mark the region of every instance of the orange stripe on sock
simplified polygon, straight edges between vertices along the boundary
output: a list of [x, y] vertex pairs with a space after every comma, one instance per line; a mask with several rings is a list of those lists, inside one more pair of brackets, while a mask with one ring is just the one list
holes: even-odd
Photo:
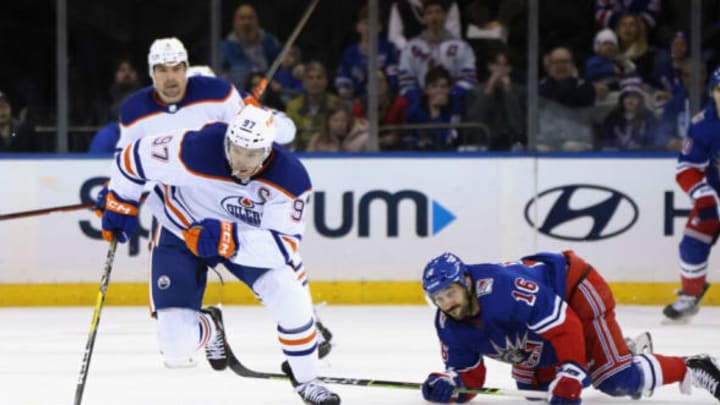
[[286, 345], [294, 346], [301, 345], [308, 343], [312, 341], [316, 338], [317, 332], [315, 329], [312, 334], [309, 336], [305, 338], [299, 339], [285, 339], [281, 337], [278, 338], [281, 344]]

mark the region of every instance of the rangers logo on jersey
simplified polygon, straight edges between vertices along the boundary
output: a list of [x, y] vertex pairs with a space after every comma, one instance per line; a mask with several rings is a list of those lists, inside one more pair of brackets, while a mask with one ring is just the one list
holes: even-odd
[[515, 340], [514, 344], [507, 335], [505, 338], [505, 347], [501, 346], [490, 340], [492, 346], [496, 353], [488, 356], [500, 361], [530, 368], [534, 368], [539, 362], [541, 355], [543, 346], [543, 342], [539, 341], [528, 340], [528, 333], [526, 330], [524, 335], [521, 339], [517, 334]]
[[224, 198], [221, 202], [223, 209], [232, 216], [249, 225], [257, 227], [261, 225], [262, 215], [261, 207], [264, 205], [264, 201], [262, 202], [255, 201], [245, 196], [233, 196]]
[[492, 293], [493, 285], [493, 278], [485, 278], [483, 279], [477, 280], [475, 285], [476, 295], [478, 298], [482, 296], [487, 295]]

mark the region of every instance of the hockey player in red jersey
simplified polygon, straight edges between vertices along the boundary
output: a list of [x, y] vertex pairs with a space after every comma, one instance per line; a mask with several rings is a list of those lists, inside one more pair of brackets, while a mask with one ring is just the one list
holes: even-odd
[[719, 158], [720, 146], [720, 73], [720, 67], [713, 72], [708, 84], [711, 99], [707, 106], [693, 118], [678, 159], [676, 182], [692, 200], [693, 204], [679, 247], [681, 276], [681, 289], [675, 302], [665, 307], [662, 313], [672, 320], [686, 320], [698, 312], [700, 303], [710, 284], [706, 283], [708, 260], [711, 248], [720, 233], [719, 203], [718, 194], [720, 188]]
[[591, 384], [597, 389], [611, 396], [650, 396], [658, 386], [679, 382], [682, 393], [690, 393], [691, 386], [703, 388], [720, 400], [720, 370], [715, 359], [707, 355], [688, 357], [665, 356], [638, 349], [632, 353], [624, 339], [614, 314], [615, 303], [610, 289], [597, 270], [570, 250], [560, 253], [540, 253], [522, 258], [517, 262], [466, 264], [454, 254], [446, 253], [431, 260], [423, 271], [423, 288], [429, 300], [438, 308], [435, 322], [446, 370], [429, 374], [422, 388], [423, 397], [430, 401], [444, 403], [469, 401], [474, 395], [452, 391], [459, 387], [482, 388], [485, 380], [484, 356], [512, 364], [512, 375], [520, 389], [546, 391], [551, 404], [580, 405], [582, 389]]

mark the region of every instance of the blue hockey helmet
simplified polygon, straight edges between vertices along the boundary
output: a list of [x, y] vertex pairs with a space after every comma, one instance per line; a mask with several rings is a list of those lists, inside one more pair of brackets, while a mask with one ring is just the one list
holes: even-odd
[[423, 289], [429, 299], [430, 297], [454, 283], [458, 283], [467, 289], [468, 285], [465, 276], [467, 275], [466, 266], [459, 257], [452, 253], [446, 252], [441, 255], [436, 257], [429, 262], [423, 271], [423, 281], [422, 279]]

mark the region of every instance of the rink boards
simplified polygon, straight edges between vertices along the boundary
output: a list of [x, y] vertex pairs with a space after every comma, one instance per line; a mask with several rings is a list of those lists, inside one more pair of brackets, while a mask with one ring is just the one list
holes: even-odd
[[[417, 304], [423, 300], [418, 279], [424, 264], [434, 255], [450, 250], [471, 262], [514, 259], [536, 251], [572, 249], [592, 263], [610, 282], [620, 303], [662, 304], [670, 300], [678, 279], [677, 247], [691, 202], [674, 183], [675, 157], [667, 154], [555, 155], [463, 154], [409, 155], [302, 155], [313, 181], [313, 199], [306, 212], [307, 229], [301, 250], [316, 298], [332, 303]], [[93, 303], [108, 244], [100, 239], [99, 220], [90, 211], [81, 210], [0, 222], [0, 305], [72, 305]], [[91, 201], [109, 171], [110, 160], [75, 155], [68, 158], [10, 158], [0, 157], [1, 214]], [[147, 303], [147, 233], [151, 215], [141, 212], [141, 233], [118, 249], [107, 303], [141, 305]], [[255, 300], [244, 286], [230, 282], [222, 290], [216, 282], [210, 285], [207, 298], [231, 303], [249, 303]], [[710, 258], [710, 281], [717, 277], [715, 253]], [[707, 302], [720, 304], [720, 294], [710, 288]]]

